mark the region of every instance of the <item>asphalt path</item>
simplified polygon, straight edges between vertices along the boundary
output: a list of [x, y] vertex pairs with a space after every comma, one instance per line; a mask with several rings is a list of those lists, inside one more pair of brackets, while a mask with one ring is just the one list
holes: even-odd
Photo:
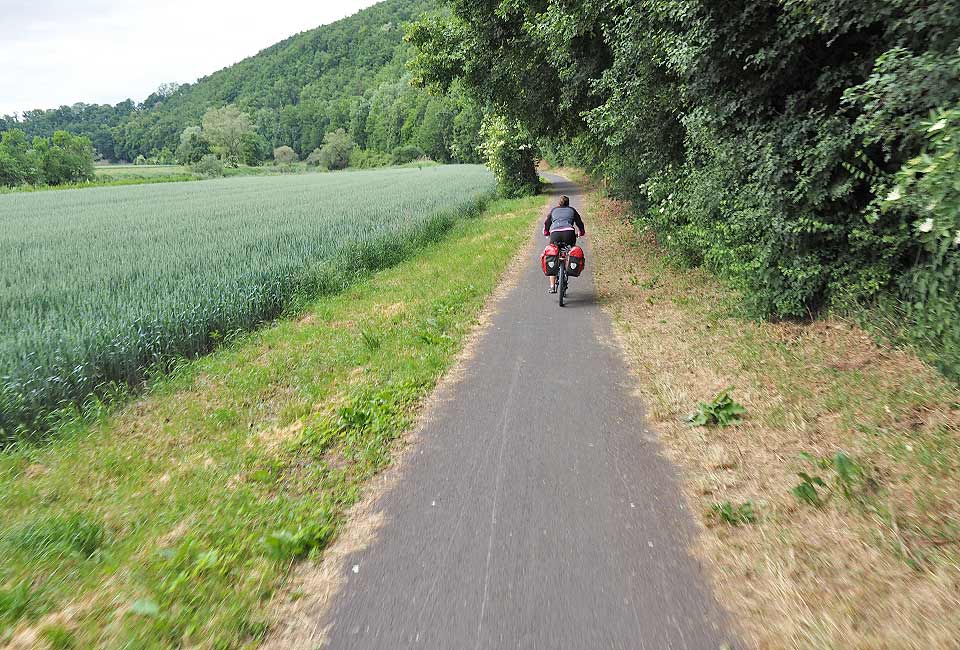
[[[679, 492], [674, 467], [660, 455], [655, 433], [646, 430], [642, 405], [633, 392], [636, 385], [614, 344], [609, 317], [597, 306], [587, 250], [587, 274], [571, 281], [567, 307], [560, 308], [538, 266], [544, 239], [539, 231], [530, 234], [537, 242], [517, 284], [507, 292], [458, 380], [440, 399], [393, 487], [375, 504], [386, 519], [374, 542], [342, 563], [345, 582], [319, 627], [327, 627], [327, 647], [339, 650], [412, 648], [443, 649], [715, 649], [736, 647], [699, 566], [687, 550], [696, 531]], [[589, 238], [590, 220], [577, 187], [557, 177], [556, 193], [567, 193], [585, 218]]]

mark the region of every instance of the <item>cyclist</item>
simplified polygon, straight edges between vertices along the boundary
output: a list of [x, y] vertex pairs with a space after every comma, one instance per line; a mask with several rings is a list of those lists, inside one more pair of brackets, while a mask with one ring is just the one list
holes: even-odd
[[[545, 220], [543, 230], [543, 236], [549, 236], [549, 241], [559, 246], [573, 247], [576, 243], [578, 230], [580, 238], [585, 236], [585, 227], [581, 217], [575, 208], [570, 207], [569, 196], [561, 196], [557, 206], [550, 211]], [[557, 276], [549, 276], [550, 285], [547, 293], [557, 293]]]

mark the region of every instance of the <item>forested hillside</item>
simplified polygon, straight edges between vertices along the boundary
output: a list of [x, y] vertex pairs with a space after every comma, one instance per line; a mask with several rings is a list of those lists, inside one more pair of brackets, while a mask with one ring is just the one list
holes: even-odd
[[587, 0], [575, 3], [484, 0], [446, 0], [451, 11], [420, 22], [410, 34], [419, 49], [415, 69], [419, 82], [443, 88], [462, 83], [552, 158], [584, 165], [603, 178], [614, 193], [632, 200], [637, 219], [680, 263], [706, 266], [738, 288], [757, 316], [805, 318], [822, 310], [881, 306], [938, 364], [960, 377], [960, 7], [954, 0], [888, 0], [807, 2], [800, 0], [640, 0]]
[[31, 136], [49, 137], [58, 129], [88, 136], [99, 153], [106, 158], [131, 161], [140, 156], [165, 161], [173, 157], [186, 127], [199, 126], [206, 110], [232, 104], [248, 115], [256, 131], [261, 158], [284, 144], [303, 157], [322, 145], [325, 134], [344, 128], [360, 148], [389, 153], [402, 146], [414, 146], [436, 160], [475, 161], [480, 113], [455, 90], [445, 96], [430, 97], [425, 91], [409, 87], [405, 65], [411, 50], [403, 41], [404, 24], [434, 6], [433, 0], [388, 0], [345, 19], [291, 37], [243, 61], [188, 85], [166, 84], [137, 106], [128, 100], [113, 107], [79, 104], [52, 110], [29, 110], [17, 119], [11, 116], [0, 119], [0, 131], [17, 127]]

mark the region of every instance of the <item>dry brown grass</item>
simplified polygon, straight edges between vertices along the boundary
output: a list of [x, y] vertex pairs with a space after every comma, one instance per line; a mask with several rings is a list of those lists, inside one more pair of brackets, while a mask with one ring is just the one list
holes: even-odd
[[[960, 391], [910, 353], [882, 346], [855, 325], [832, 318], [808, 324], [752, 322], [736, 316], [735, 297], [704, 272], [678, 270], [667, 265], [652, 238], [638, 236], [626, 218], [626, 206], [594, 196], [590, 221], [596, 258], [595, 274], [602, 302], [612, 315], [667, 454], [680, 467], [685, 494], [702, 525], [697, 552], [711, 566], [715, 593], [739, 625], [747, 644], [759, 648], [834, 649], [960, 649]], [[865, 471], [848, 498], [837, 492], [820, 509], [800, 502], [790, 491], [799, 481], [796, 471], [809, 471], [832, 483], [835, 470], [815, 467], [800, 458], [801, 451], [827, 458], [842, 450]], [[728, 385], [748, 412], [743, 424], [727, 428], [690, 428], [683, 417]], [[728, 501], [735, 505], [751, 501], [759, 514], [756, 523], [732, 527], [709, 514], [712, 505]]]

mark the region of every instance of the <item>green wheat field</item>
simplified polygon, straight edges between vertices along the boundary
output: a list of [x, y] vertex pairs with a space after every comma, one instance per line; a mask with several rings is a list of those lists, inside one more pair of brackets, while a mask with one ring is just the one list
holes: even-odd
[[395, 169], [345, 173], [233, 178], [194, 183], [172, 183], [0, 196], [0, 446], [40, 434], [84, 407], [84, 401], [97, 400], [142, 381], [151, 371], [205, 352], [239, 332], [246, 331], [295, 307], [299, 299], [342, 289], [363, 274], [397, 263], [425, 242], [437, 240], [458, 218], [475, 213], [493, 189], [493, 177], [481, 166], [444, 166], [419, 169]]

